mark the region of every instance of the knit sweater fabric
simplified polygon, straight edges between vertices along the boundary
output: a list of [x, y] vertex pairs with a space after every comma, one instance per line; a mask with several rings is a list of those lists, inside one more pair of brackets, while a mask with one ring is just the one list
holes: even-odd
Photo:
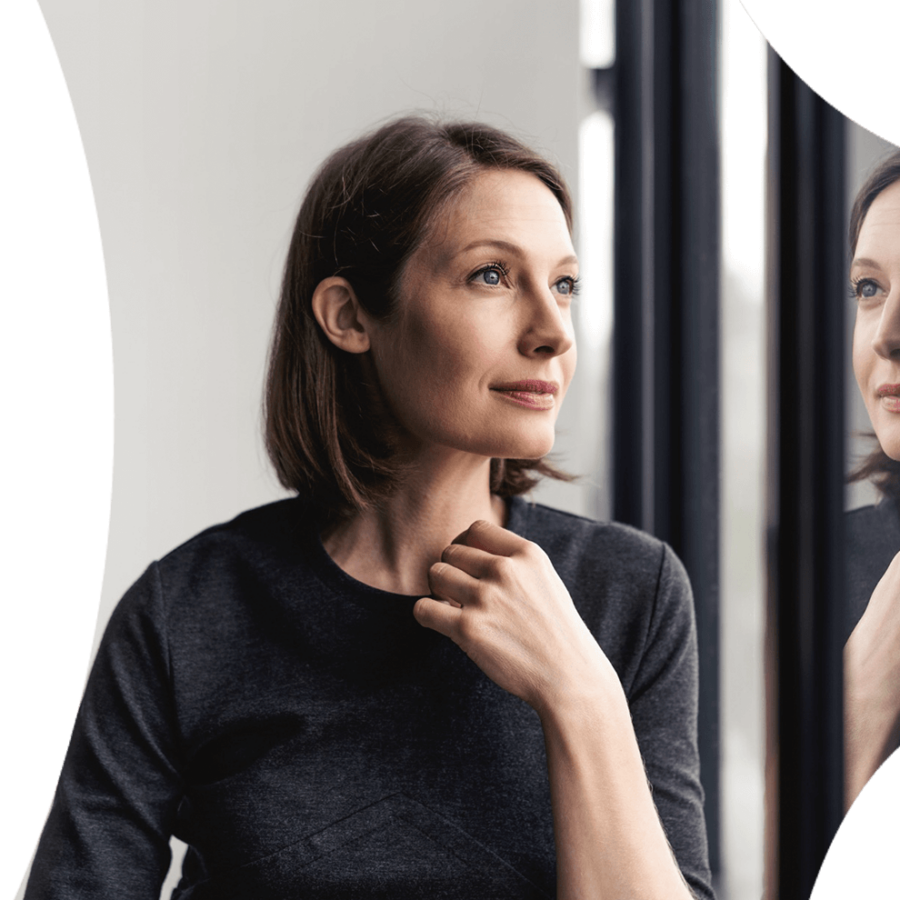
[[[450, 639], [420, 626], [411, 615], [415, 597], [387, 593], [352, 579], [329, 558], [303, 500], [295, 498], [252, 510], [195, 537], [149, 568], [123, 598], [111, 617], [90, 676], [53, 805], [33, 865], [26, 900], [123, 897], [156, 900], [169, 864], [172, 833], [188, 844], [181, 882], [173, 896], [181, 900], [307, 898], [475, 898], [547, 898], [555, 895], [555, 850], [543, 733], [535, 711], [491, 682]], [[682, 566], [667, 545], [625, 526], [600, 523], [515, 499], [509, 503], [507, 528], [544, 548], [589, 628], [621, 678], [655, 802], [678, 864], [697, 898], [712, 898], [696, 741], [697, 650], [690, 588]]]

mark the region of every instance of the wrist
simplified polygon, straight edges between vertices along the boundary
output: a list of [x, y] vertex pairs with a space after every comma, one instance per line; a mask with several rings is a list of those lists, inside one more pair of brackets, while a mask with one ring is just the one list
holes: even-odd
[[560, 728], [564, 730], [575, 724], [593, 723], [610, 724], [626, 720], [631, 725], [630, 713], [624, 691], [618, 676], [613, 667], [601, 652], [591, 666], [583, 667], [551, 682], [534, 705], [544, 728]]

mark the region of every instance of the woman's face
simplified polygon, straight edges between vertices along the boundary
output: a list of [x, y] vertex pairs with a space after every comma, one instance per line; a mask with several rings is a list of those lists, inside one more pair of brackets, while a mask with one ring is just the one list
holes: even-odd
[[398, 316], [390, 323], [370, 323], [372, 356], [385, 396], [415, 451], [446, 448], [487, 457], [532, 459], [545, 455], [553, 446], [555, 421], [576, 365], [572, 320], [572, 302], [578, 266], [563, 212], [552, 192], [535, 177], [524, 172], [492, 170], [479, 175], [439, 218], [425, 243], [411, 257], [402, 276]]
[[855, 375], [874, 429], [882, 448], [889, 457], [900, 460], [900, 182], [896, 182], [878, 195], [871, 205], [862, 224], [850, 273], [851, 282], [858, 304], [853, 343], [853, 364]]

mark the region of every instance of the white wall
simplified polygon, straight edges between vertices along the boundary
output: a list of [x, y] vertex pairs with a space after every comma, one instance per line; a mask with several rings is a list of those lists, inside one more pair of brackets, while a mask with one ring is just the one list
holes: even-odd
[[[101, 627], [119, 596], [152, 560], [207, 526], [282, 495], [261, 449], [259, 409], [268, 336], [286, 244], [305, 184], [326, 153], [388, 116], [413, 109], [484, 120], [512, 130], [557, 161], [575, 190], [582, 73], [578, 59], [578, 3], [499, 0], [331, 2], [200, 0], [39, 0], [63, 68], [81, 131], [95, 194], [106, 263], [113, 338], [115, 402], [115, 457], [108, 557], [98, 620]], [[565, 437], [558, 446], [572, 470], [585, 470], [592, 447], [579, 443], [575, 423], [600, 407], [595, 390], [579, 390], [576, 379], [559, 426]], [[590, 506], [583, 492], [566, 487], [549, 501], [582, 512]], [[84, 681], [83, 671], [57, 674]]]

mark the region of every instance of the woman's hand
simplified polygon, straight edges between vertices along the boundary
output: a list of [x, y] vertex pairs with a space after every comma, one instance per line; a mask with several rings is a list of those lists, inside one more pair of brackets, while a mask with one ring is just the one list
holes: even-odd
[[436, 599], [421, 598], [413, 609], [418, 622], [453, 639], [494, 682], [529, 703], [539, 715], [544, 734], [557, 854], [557, 897], [562, 900], [638, 897], [648, 900], [687, 900], [691, 896], [674, 860], [651, 797], [626, 699], [617, 675], [576, 610], [569, 594], [542, 549], [498, 526], [479, 520], [453, 542], [429, 571], [429, 582]]
[[414, 607], [415, 618], [423, 625], [450, 637], [495, 683], [530, 704], [540, 714], [549, 707], [578, 698], [580, 694], [605, 684], [619, 684], [615, 672], [579, 615], [566, 588], [542, 548], [498, 526], [478, 520], [442, 552], [441, 560], [429, 570], [429, 584], [436, 599], [422, 598]]
[[875, 771], [900, 742], [900, 553], [894, 558], [873, 592], [864, 614], [848, 640], [844, 650], [845, 704], [845, 796], [847, 808]]

